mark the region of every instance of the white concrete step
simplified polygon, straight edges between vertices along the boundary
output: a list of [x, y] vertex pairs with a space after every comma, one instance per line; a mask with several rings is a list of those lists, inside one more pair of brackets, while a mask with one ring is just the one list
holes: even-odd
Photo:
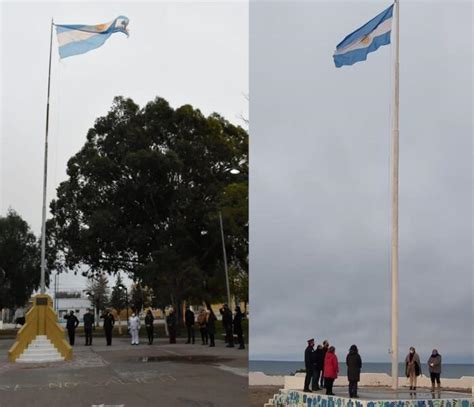
[[64, 360], [65, 359], [61, 357], [55, 358], [50, 357], [46, 358], [40, 358], [34, 359], [28, 358], [22, 359], [21, 357], [16, 360], [17, 363], [44, 363], [59, 362]]
[[51, 354], [55, 355], [59, 352], [55, 349], [47, 348], [34, 348], [28, 347], [23, 354], [33, 355], [38, 354]]
[[49, 348], [51, 346], [51, 342], [37, 342], [33, 341], [29, 346], [29, 347], [34, 348]]
[[50, 355], [21, 355], [17, 360], [17, 362], [22, 363], [30, 363], [47, 362], [51, 362], [62, 361], [65, 359], [61, 356], [57, 355], [52, 356]]
[[62, 361], [64, 359], [57, 349], [46, 336], [42, 335], [38, 335], [27, 348], [20, 356], [17, 360], [18, 363], [30, 363], [51, 362]]

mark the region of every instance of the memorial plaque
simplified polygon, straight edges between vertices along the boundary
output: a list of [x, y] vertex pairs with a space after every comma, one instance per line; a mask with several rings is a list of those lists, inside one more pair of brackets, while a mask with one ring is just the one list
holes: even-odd
[[48, 299], [43, 297], [41, 298], [37, 298], [36, 301], [36, 305], [48, 305]]

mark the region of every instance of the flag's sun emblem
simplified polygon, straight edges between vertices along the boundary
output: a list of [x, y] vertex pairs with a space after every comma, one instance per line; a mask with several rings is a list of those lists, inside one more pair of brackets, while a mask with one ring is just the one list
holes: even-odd
[[100, 24], [95, 27], [97, 32], [100, 32], [106, 30], [107, 27], [107, 23], [103, 24]]
[[366, 36], [362, 38], [360, 42], [365, 45], [369, 44], [371, 39], [370, 36], [371, 35], [366, 35]]

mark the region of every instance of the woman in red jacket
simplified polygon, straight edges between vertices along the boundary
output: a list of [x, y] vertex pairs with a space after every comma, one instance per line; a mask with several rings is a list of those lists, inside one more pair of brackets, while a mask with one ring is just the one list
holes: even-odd
[[335, 353], [335, 346], [330, 346], [326, 354], [324, 364], [324, 379], [326, 390], [326, 395], [335, 395], [332, 391], [333, 387], [333, 383], [338, 376], [339, 368], [338, 361], [337, 357]]

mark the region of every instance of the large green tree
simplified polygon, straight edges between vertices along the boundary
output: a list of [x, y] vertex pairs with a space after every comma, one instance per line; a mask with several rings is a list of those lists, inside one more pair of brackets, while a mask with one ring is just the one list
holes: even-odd
[[[26, 304], [34, 290], [38, 289], [40, 282], [40, 248], [37, 239], [26, 222], [14, 210], [9, 210], [6, 217], [0, 217], [0, 308], [12, 308], [24, 306]], [[47, 273], [46, 278], [46, 283], [49, 283], [49, 276]]]
[[[86, 273], [94, 273], [100, 270], [112, 273], [124, 271], [154, 291], [156, 304], [178, 304], [185, 299], [213, 300], [226, 298], [218, 215], [220, 209], [223, 214], [226, 245], [229, 263], [248, 273], [248, 134], [243, 128], [233, 125], [217, 114], [206, 116], [188, 104], [173, 110], [165, 99], [157, 98], [141, 109], [130, 99], [118, 97], [107, 115], [97, 119], [93, 128], [89, 130], [86, 144], [68, 163], [68, 179], [59, 186], [57, 199], [50, 204], [54, 217], [51, 223], [50, 245], [55, 251], [49, 262], [55, 267], [82, 271], [88, 266]], [[241, 172], [234, 176], [230, 170], [237, 168]]]

